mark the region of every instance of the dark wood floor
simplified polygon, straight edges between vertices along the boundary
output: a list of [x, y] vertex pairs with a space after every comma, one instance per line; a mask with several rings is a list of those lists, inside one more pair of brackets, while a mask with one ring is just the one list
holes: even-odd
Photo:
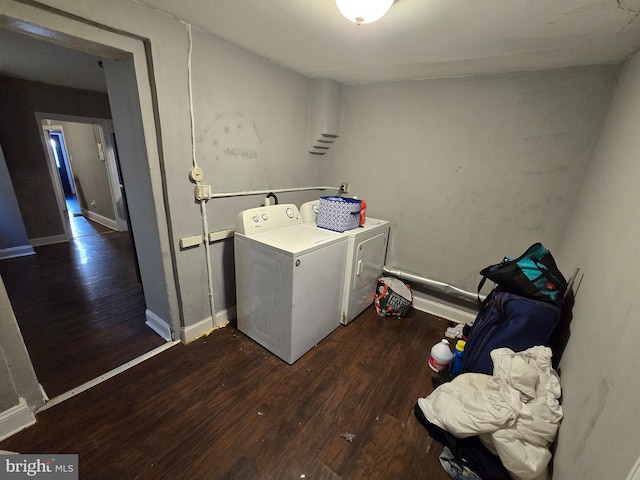
[[0, 272], [37, 375], [48, 396], [52, 398], [95, 378], [165, 343], [161, 338], [145, 325], [145, 302], [141, 285], [138, 281], [128, 232], [116, 232], [79, 216], [72, 218], [73, 241], [69, 242], [36, 247], [36, 255], [0, 260]]
[[[180, 344], [81, 394], [36, 415], [39, 423], [0, 443], [0, 449], [29, 453], [78, 453], [81, 479], [384, 479], [449, 480], [438, 459], [443, 447], [432, 441], [411, 410], [416, 401], [433, 391], [428, 359], [431, 346], [442, 338], [447, 322], [414, 310], [403, 320], [378, 317], [372, 306], [349, 325], [339, 328], [294, 364], [289, 366], [229, 325], [187, 345]], [[351, 443], [341, 436], [347, 432], [356, 436]]]

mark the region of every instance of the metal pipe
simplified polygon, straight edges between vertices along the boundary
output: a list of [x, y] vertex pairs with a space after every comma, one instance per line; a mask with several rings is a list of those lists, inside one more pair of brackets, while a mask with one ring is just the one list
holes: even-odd
[[[426, 278], [413, 273], [401, 270], [394, 267], [388, 266], [385, 265], [383, 269], [385, 273], [395, 276], [403, 280], [419, 284], [441, 293], [476, 303], [478, 298], [478, 294], [466, 291], [448, 284], [438, 281]], [[484, 296], [480, 296], [480, 299], [483, 300]]]
[[264, 195], [270, 193], [284, 193], [301, 191], [324, 190], [339, 190], [340, 187], [330, 186], [317, 186], [313, 187], [303, 187], [284, 189], [276, 189], [248, 191], [243, 191], [220, 193], [212, 193], [210, 198], [221, 198], [243, 196], [260, 195]]

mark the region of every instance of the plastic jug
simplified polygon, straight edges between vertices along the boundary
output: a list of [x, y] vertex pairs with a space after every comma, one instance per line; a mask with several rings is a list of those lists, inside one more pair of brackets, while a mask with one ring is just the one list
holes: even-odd
[[441, 370], [448, 369], [454, 356], [450, 349], [449, 340], [444, 339], [432, 347], [429, 362], [429, 366], [433, 371], [437, 372]]
[[463, 340], [458, 340], [455, 346], [454, 352], [453, 363], [451, 370], [453, 376], [457, 375], [461, 373], [466, 342]]

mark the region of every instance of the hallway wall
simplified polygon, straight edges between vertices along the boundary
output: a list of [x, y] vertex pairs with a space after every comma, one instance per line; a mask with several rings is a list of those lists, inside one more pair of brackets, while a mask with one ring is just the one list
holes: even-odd
[[101, 93], [67, 88], [5, 77], [0, 77], [0, 88], [3, 92], [3, 100], [0, 104], [0, 143], [3, 147], [7, 164], [28, 237], [32, 240], [63, 235], [64, 231], [57, 205], [41, 137], [41, 132], [34, 112], [42, 112], [102, 118], [111, 118], [107, 95]]
[[71, 166], [77, 191], [78, 200], [81, 208], [113, 222], [115, 225], [116, 219], [111, 192], [106, 162], [99, 158], [96, 138], [99, 138], [94, 130], [100, 127], [92, 124], [63, 121], [55, 121], [54, 123], [61, 125], [64, 131], [65, 141], [71, 160]]
[[29, 243], [26, 230], [22, 218], [1, 145], [0, 146], [0, 198], [2, 198], [2, 202], [0, 202], [0, 258], [6, 258], [16, 255], [20, 255], [33, 253], [33, 249]]

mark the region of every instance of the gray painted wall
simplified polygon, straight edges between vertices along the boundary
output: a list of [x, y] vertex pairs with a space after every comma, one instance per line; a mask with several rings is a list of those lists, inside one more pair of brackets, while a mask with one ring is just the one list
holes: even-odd
[[606, 122], [599, 139], [593, 161], [581, 189], [576, 208], [569, 222], [563, 244], [557, 259], [564, 269], [580, 267], [584, 277], [576, 298], [571, 337], [561, 363], [563, 394], [564, 419], [561, 427], [555, 465], [554, 479], [626, 479], [639, 453], [640, 437], [638, 403], [640, 392], [640, 357], [637, 344], [640, 333], [638, 314], [640, 308], [638, 266], [640, 262], [636, 241], [640, 235], [640, 204], [638, 200], [637, 185], [640, 174], [638, 155], [640, 148], [640, 54], [636, 54], [625, 66]]
[[619, 70], [618, 66], [607, 66], [490, 76], [346, 86], [343, 92], [342, 134], [323, 160], [323, 183], [350, 182], [352, 192], [367, 201], [367, 215], [392, 221], [387, 264], [470, 291], [476, 291], [481, 267], [500, 261], [505, 255], [517, 256], [531, 244], [539, 240], [553, 251], [559, 248], [604, 119]]
[[100, 138], [94, 132], [94, 128], [100, 128], [91, 124], [65, 121], [54, 121], [54, 124], [61, 125], [63, 129], [66, 144], [71, 160], [71, 164], [79, 202], [81, 208], [85, 209], [111, 220], [116, 221], [106, 164], [106, 162], [99, 159], [96, 138]]
[[[192, 67], [197, 163], [205, 172], [204, 184], [211, 184], [214, 192], [229, 192], [319, 185], [320, 165], [307, 154], [307, 131], [309, 79], [278, 67], [239, 48], [194, 30]], [[172, 217], [175, 245], [181, 237], [202, 234], [202, 225], [199, 205], [194, 201], [194, 185], [187, 179], [192, 163], [190, 151], [176, 158], [165, 158]], [[203, 247], [178, 252], [176, 256], [183, 300], [185, 325], [189, 325], [209, 316], [204, 251]], [[226, 241], [213, 246], [214, 272], [227, 272], [224, 277], [218, 274], [214, 277], [216, 310], [222, 310], [235, 306], [226, 302], [228, 295], [223, 292], [234, 289], [232, 241]], [[207, 212], [211, 231], [234, 228], [236, 214], [244, 209], [260, 205], [264, 196], [208, 201]], [[183, 43], [185, 51], [189, 45]]]
[[111, 118], [106, 94], [53, 86], [35, 82], [0, 77], [0, 89], [4, 93], [0, 105], [0, 143], [3, 147], [6, 161], [27, 233], [30, 239], [34, 239], [65, 234], [61, 221], [41, 139], [40, 128], [35, 116], [35, 112], [41, 112], [102, 118]]
[[26, 246], [30, 246], [13, 187], [2, 149], [0, 145], [0, 197], [2, 200], [0, 203], [0, 250]]
[[104, 60], [105, 76], [108, 88], [121, 167], [131, 222], [130, 229], [134, 237], [147, 309], [171, 327], [175, 333], [180, 326], [175, 283], [172, 267], [172, 261], [167, 236], [167, 219], [164, 208], [162, 192], [153, 177], [159, 175], [159, 165], [149, 160], [149, 144], [145, 143], [144, 124], [140, 107], [141, 102], [136, 82], [136, 75], [132, 57], [121, 61]]

